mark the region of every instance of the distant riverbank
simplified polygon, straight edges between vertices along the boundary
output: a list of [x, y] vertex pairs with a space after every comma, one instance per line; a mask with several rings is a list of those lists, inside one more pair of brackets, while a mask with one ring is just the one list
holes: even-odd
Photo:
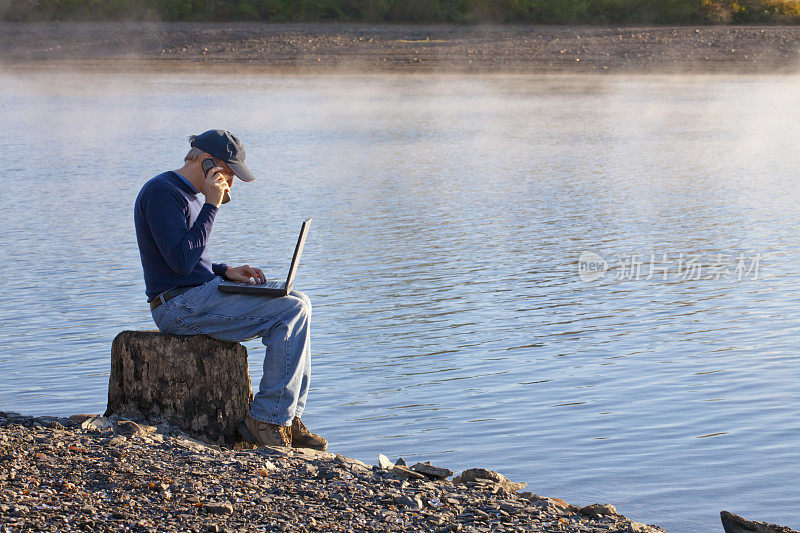
[[29, 67], [37, 65], [124, 70], [132, 68], [163, 69], [194, 69], [211, 65], [216, 68], [318, 72], [381, 72], [385, 71], [479, 73], [611, 72], [616, 73], [756, 73], [795, 72], [800, 64], [800, 26], [696, 26], [662, 27], [513, 26], [322, 24], [204, 23], [0, 23], [0, 65]]
[[482, 469], [467, 471], [451, 482], [452, 471], [423, 464], [397, 468], [382, 457], [380, 466], [373, 467], [338, 454], [311, 450], [262, 447], [256, 450], [235, 450], [206, 445], [167, 425], [150, 426], [112, 417], [78, 415], [68, 418], [36, 417], [0, 412], [0, 436], [4, 457], [0, 473], [0, 522], [13, 529], [43, 530], [70, 524], [83, 530], [100, 531], [123, 528], [135, 531], [178, 530], [209, 531], [467, 531], [547, 531], [597, 533], [657, 533], [664, 530], [625, 519], [610, 505], [572, 506], [558, 499], [541, 497], [529, 492], [519, 492], [525, 483], [512, 483], [496, 473]]
[[349, 22], [376, 23], [472, 23], [599, 24], [751, 24], [755, 23], [788, 24], [800, 22], [800, 7], [796, 0], [659, 0], [517, 0], [511, 2], [488, 2], [484, 0], [395, 0], [389, 1], [339, 0], [239, 0], [232, 2], [177, 0], [117, 0], [113, 2], [99, 2], [91, 0], [39, 0], [35, 2], [8, 2], [0, 5], [0, 20], [17, 22], [46, 21], [174, 21]]

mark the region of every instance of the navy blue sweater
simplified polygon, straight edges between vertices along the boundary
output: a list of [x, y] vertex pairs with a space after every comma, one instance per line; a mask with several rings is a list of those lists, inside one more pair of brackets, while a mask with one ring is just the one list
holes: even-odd
[[228, 266], [223, 264], [212, 264], [206, 256], [206, 246], [218, 208], [201, 200], [195, 188], [175, 172], [169, 171], [154, 177], [143, 186], [136, 200], [134, 211], [134, 221], [143, 269], [147, 296], [150, 301], [166, 290], [177, 287], [199, 285], [212, 280], [215, 275], [223, 276]]

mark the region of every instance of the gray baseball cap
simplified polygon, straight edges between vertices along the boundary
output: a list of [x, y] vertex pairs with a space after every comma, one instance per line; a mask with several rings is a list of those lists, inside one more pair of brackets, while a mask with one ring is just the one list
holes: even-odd
[[225, 130], [213, 129], [204, 132], [196, 136], [190, 144], [193, 147], [195, 147], [227, 163], [236, 176], [248, 183], [256, 179], [245, 164], [245, 150], [240, 140], [230, 132]]

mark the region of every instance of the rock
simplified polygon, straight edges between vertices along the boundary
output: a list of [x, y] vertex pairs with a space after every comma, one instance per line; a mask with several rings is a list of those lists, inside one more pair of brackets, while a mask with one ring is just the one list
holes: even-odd
[[613, 516], [617, 515], [616, 509], [613, 505], [597, 503], [582, 507], [578, 510], [582, 514], [594, 518], [600, 518], [604, 516]]
[[436, 526], [441, 525], [445, 522], [445, 518], [440, 515], [434, 515], [427, 517], [426, 521], [427, 521], [432, 525]]
[[476, 518], [481, 519], [485, 519], [489, 518], [490, 515], [484, 511], [480, 509], [476, 508], [473, 508], [469, 510]]
[[204, 507], [209, 513], [218, 514], [233, 514], [233, 505], [229, 502], [207, 502]]
[[453, 471], [447, 469], [434, 466], [429, 463], [419, 463], [419, 462], [411, 466], [411, 469], [432, 478], [443, 479], [453, 475]]
[[107, 444], [110, 446], [120, 446], [124, 445], [127, 441], [127, 438], [123, 436], [115, 436], [110, 438], [105, 441], [105, 444]]
[[337, 454], [330, 452], [312, 449], [313, 448], [293, 448], [294, 455], [301, 458], [309, 460], [331, 460], [336, 458]]
[[2, 412], [0, 415], [0, 419], [3, 425], [9, 424], [13, 424], [28, 427], [32, 425], [34, 421], [34, 417], [26, 415], [22, 415], [18, 413], [14, 412]]
[[321, 479], [331, 480], [336, 479], [340, 477], [340, 473], [341, 471], [335, 468], [331, 468], [327, 467], [328, 468], [322, 468], [318, 469], [317, 477]]
[[495, 489], [504, 492], [514, 492], [520, 490], [525, 487], [528, 483], [522, 483], [512, 482], [502, 475], [496, 472], [480, 468], [464, 470], [460, 475], [453, 479], [453, 483], [465, 483], [471, 481], [487, 480], [493, 484]]
[[17, 517], [21, 517], [26, 515], [30, 510], [28, 506], [22, 505], [17, 505], [13, 507], [12, 508], [10, 514], [13, 516]]
[[268, 446], [265, 445], [258, 448], [256, 453], [269, 457], [292, 457], [294, 454], [294, 450], [286, 447]]
[[156, 434], [153, 434], [148, 437], [143, 437], [147, 442], [154, 443], [161, 443], [165, 440], [162, 434], [154, 433]]
[[81, 424], [81, 428], [90, 431], [95, 431], [99, 432], [112, 431], [114, 430], [114, 424], [109, 419], [105, 417], [96, 416], [85, 420]]
[[381, 469], [388, 470], [392, 470], [395, 465], [388, 459], [388, 457], [383, 454], [378, 454], [378, 465]]
[[579, 508], [568, 503], [558, 498], [548, 498], [537, 495], [530, 492], [519, 492], [518, 496], [531, 502], [537, 507], [550, 514], [556, 514], [566, 512], [578, 512]]
[[786, 526], [782, 526], [768, 523], [747, 520], [742, 517], [726, 511], [720, 511], [720, 517], [725, 533], [799, 533]]
[[279, 470], [277, 466], [271, 462], [267, 460], [264, 460], [260, 462], [260, 464], [261, 469], [263, 469], [267, 471], [272, 471]]
[[49, 416], [40, 416], [42, 417], [37, 417], [34, 423], [36, 425], [49, 428], [62, 428], [65, 426], [71, 426], [74, 422], [66, 418], [57, 417]]
[[122, 420], [117, 423], [117, 430], [119, 434], [127, 437], [139, 435], [143, 435], [145, 432], [139, 425], [132, 421], [126, 420]]
[[628, 525], [627, 533], [663, 533], [664, 530], [660, 528], [633, 521], [631, 521]]
[[208, 445], [205, 443], [195, 439], [193, 439], [185, 435], [180, 435], [175, 438], [174, 444], [193, 451], [204, 451], [209, 449]]
[[355, 467], [359, 470], [363, 471], [367, 471], [371, 470], [370, 466], [357, 459], [351, 458], [346, 457], [340, 454], [336, 454], [335, 459], [337, 463], [344, 464], [350, 467]]
[[70, 420], [78, 424], [83, 424], [87, 420], [99, 417], [101, 415], [93, 414], [95, 415], [89, 414], [76, 414], [69, 417]]
[[232, 445], [242, 440], [237, 429], [247, 413], [252, 399], [251, 385], [247, 364], [247, 350], [241, 344], [218, 341], [204, 335], [184, 336], [168, 335], [157, 332], [125, 331], [117, 335], [112, 344], [111, 369], [106, 416], [113, 414], [132, 419], [158, 419], [180, 428], [196, 437], [202, 436], [213, 442]]
[[316, 478], [319, 473], [319, 469], [315, 466], [311, 464], [305, 463], [301, 469], [302, 476], [306, 478]]
[[406, 462], [401, 456], [396, 462], [395, 464], [398, 465], [403, 466], [407, 466]]
[[412, 470], [398, 464], [395, 464], [391, 471], [402, 477], [417, 479], [426, 479], [425, 476]]
[[524, 508], [521, 504], [514, 502], [501, 502], [499, 506], [501, 510], [511, 515], [513, 515], [522, 512]]
[[423, 508], [423, 504], [420, 498], [418, 497], [401, 496], [394, 499], [396, 503], [405, 507], [411, 510], [419, 511]]

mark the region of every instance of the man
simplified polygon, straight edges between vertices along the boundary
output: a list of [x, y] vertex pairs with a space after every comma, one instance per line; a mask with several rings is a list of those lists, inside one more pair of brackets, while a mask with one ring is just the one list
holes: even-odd
[[[246, 283], [265, 282], [263, 271], [246, 265], [235, 267], [210, 262], [205, 251], [215, 217], [221, 204], [228, 201], [234, 175], [247, 183], [255, 179], [245, 164], [245, 152], [240, 140], [228, 131], [210, 130], [190, 138], [190, 149], [181, 168], [157, 175], [142, 187], [135, 204], [134, 217], [148, 300], [154, 321], [161, 332], [181, 335], [204, 334], [223, 341], [238, 341], [260, 337], [266, 348], [262, 379], [241, 431], [244, 437], [260, 445], [306, 447], [324, 450], [328, 446], [325, 439], [308, 431], [300, 418], [306, 404], [310, 374], [310, 329], [311, 302], [305, 294], [293, 290], [289, 296], [273, 298], [242, 294], [223, 293], [216, 288], [222, 279]], [[211, 159], [215, 166], [206, 173], [201, 166], [204, 159]]]

